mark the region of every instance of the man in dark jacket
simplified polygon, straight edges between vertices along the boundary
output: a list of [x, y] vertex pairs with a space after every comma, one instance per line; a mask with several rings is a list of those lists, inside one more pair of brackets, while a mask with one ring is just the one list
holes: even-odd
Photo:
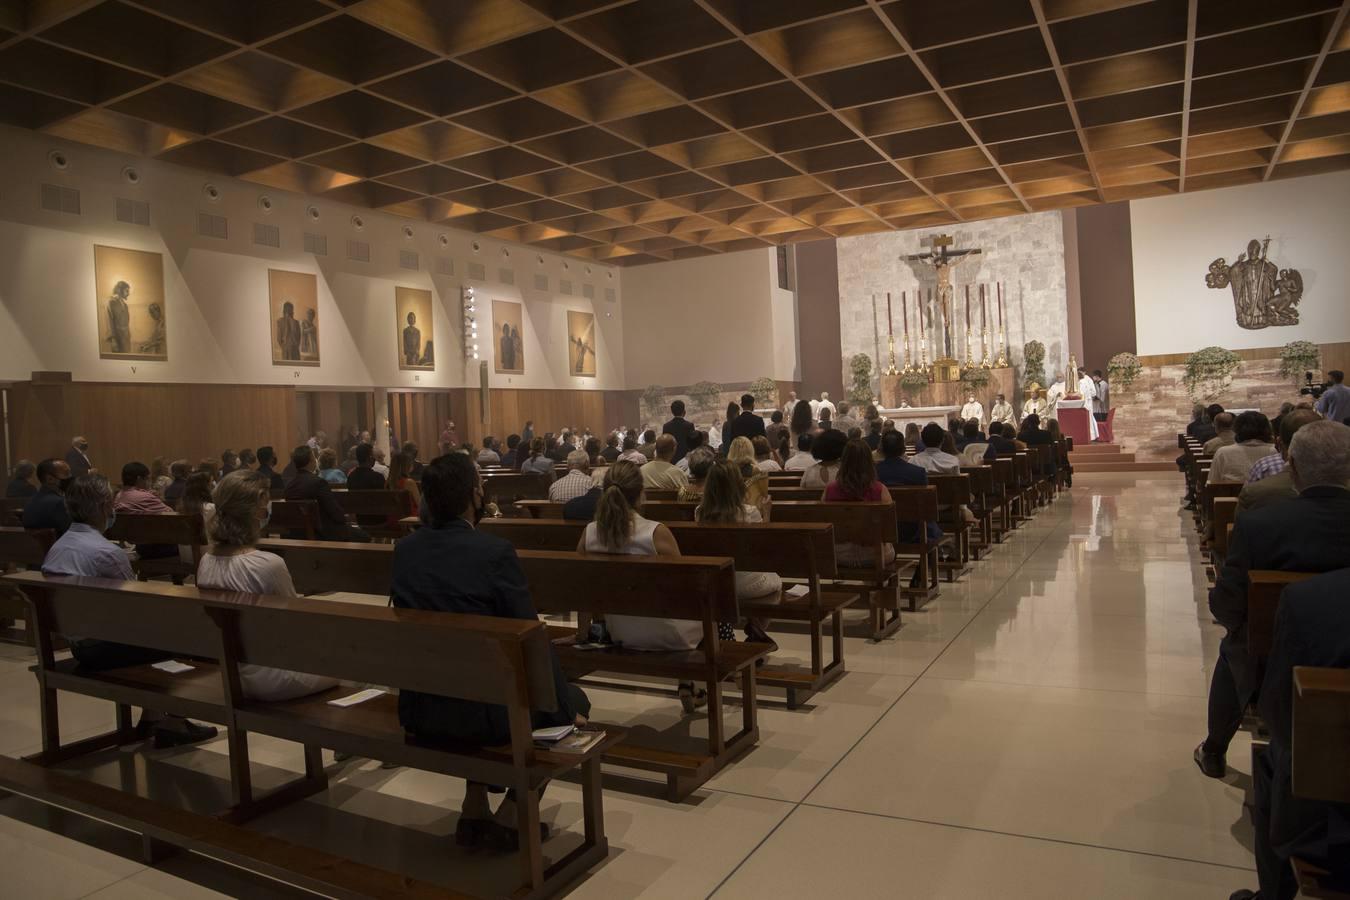
[[274, 469], [277, 459], [273, 446], [267, 445], [258, 448], [256, 452], [258, 464], [258, 472], [267, 476], [271, 481], [271, 490], [281, 490], [285, 487], [282, 477]]
[[329, 483], [315, 474], [316, 461], [312, 449], [306, 445], [300, 445], [293, 451], [292, 460], [297, 476], [285, 487], [284, 498], [288, 501], [310, 500], [316, 502], [318, 515], [317, 536], [320, 540], [331, 541], [368, 542], [372, 539], [365, 531], [347, 523], [346, 516], [333, 493]]
[[685, 456], [689, 449], [689, 438], [696, 430], [694, 425], [684, 418], [686, 410], [685, 403], [679, 399], [671, 403], [670, 408], [672, 419], [663, 425], [662, 434], [671, 434], [676, 439], [676, 449], [672, 461], [676, 463]]
[[369, 444], [360, 444], [355, 449], [355, 455], [357, 466], [348, 476], [347, 486], [349, 490], [383, 490], [386, 486], [386, 479], [373, 468], [374, 462], [374, 450]]
[[[1231, 897], [1270, 900], [1292, 900], [1298, 891], [1290, 861], [1292, 855], [1332, 872], [1333, 877], [1350, 875], [1350, 804], [1335, 804], [1295, 796], [1292, 787], [1293, 669], [1298, 666], [1350, 669], [1350, 567], [1287, 586], [1280, 597], [1272, 650], [1261, 689], [1260, 713], [1271, 735], [1266, 751], [1255, 756], [1253, 821], [1255, 834], [1255, 852], [1260, 894], [1240, 890]], [[1343, 872], [1333, 870], [1340, 859]]]
[[71, 477], [77, 477], [86, 474], [93, 470], [93, 466], [87, 454], [90, 444], [84, 436], [76, 436], [72, 441], [72, 446], [66, 451], [65, 460], [70, 469]]
[[[526, 580], [513, 546], [507, 540], [478, 531], [474, 526], [485, 505], [482, 484], [474, 464], [463, 454], [446, 454], [432, 461], [423, 472], [422, 487], [427, 520], [424, 526], [395, 544], [390, 600], [393, 607], [537, 621]], [[399, 698], [400, 722], [409, 733], [424, 738], [446, 738], [481, 745], [498, 745], [511, 739], [506, 713], [503, 706], [403, 690]], [[515, 797], [511, 791], [494, 816], [488, 810], [486, 785], [470, 781], [456, 834], [457, 842], [471, 844], [486, 837], [490, 841], [514, 830]], [[584, 723], [591, 707], [583, 691], [566, 681], [555, 654], [552, 667], [558, 708], [554, 713], [533, 712], [532, 728]]]
[[1220, 778], [1226, 774], [1226, 751], [1242, 720], [1243, 713], [1260, 682], [1247, 653], [1248, 571], [1269, 570], [1318, 573], [1350, 567], [1350, 540], [1346, 540], [1345, 526], [1350, 520], [1350, 491], [1344, 486], [1350, 479], [1350, 426], [1322, 420], [1300, 428], [1291, 441], [1289, 464], [1299, 496], [1284, 502], [1246, 513], [1237, 520], [1230, 538], [1228, 556], [1208, 597], [1212, 614], [1226, 628], [1209, 693], [1208, 736], [1192, 755], [1205, 776]]
[[754, 412], [755, 397], [747, 392], [740, 399], [742, 412], [729, 425], [723, 436], [724, 447], [729, 448], [732, 441], [737, 437], [743, 436], [752, 440], [757, 436], [766, 436], [766, 428], [762, 417]]
[[988, 446], [983, 457], [987, 461], [997, 458], [1000, 453], [1016, 453], [1016, 446], [1013, 441], [1005, 432], [1012, 432], [1013, 428], [1011, 425], [995, 422], [989, 426]]
[[44, 460], [37, 465], [36, 474], [41, 486], [35, 494], [25, 503], [21, 519], [24, 529], [52, 529], [59, 536], [63, 535], [69, 527], [71, 522], [64, 495], [65, 486], [73, 481], [69, 465], [65, 461], [52, 458]]
[[30, 460], [20, 460], [13, 470], [12, 476], [6, 487], [5, 499], [29, 499], [37, 493], [39, 484], [36, 474], [36, 467]]

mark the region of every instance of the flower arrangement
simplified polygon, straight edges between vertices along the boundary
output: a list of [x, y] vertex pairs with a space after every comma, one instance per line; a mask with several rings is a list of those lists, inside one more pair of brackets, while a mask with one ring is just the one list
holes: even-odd
[[1024, 387], [1034, 382], [1040, 386], [1046, 386], [1047, 380], [1044, 367], [1045, 355], [1045, 347], [1040, 341], [1032, 340], [1025, 343], [1023, 349], [1024, 358], [1023, 369], [1023, 381]]
[[667, 394], [664, 387], [654, 384], [646, 387], [641, 394], [641, 405], [649, 418], [656, 419], [661, 417], [666, 406]]
[[1122, 352], [1115, 355], [1109, 360], [1107, 368], [1108, 383], [1113, 387], [1126, 388], [1137, 378], [1142, 369], [1141, 363], [1136, 355], [1128, 352]]
[[865, 354], [859, 353], [852, 356], [849, 361], [851, 376], [850, 384], [847, 392], [848, 398], [853, 404], [865, 405], [871, 402], [873, 396], [871, 375], [873, 366], [871, 358]]
[[930, 382], [928, 373], [923, 370], [919, 369], [901, 373], [899, 377], [899, 384], [904, 388], [911, 390], [920, 389], [927, 386]]
[[1280, 373], [1292, 380], [1295, 385], [1300, 384], [1307, 372], [1318, 372], [1320, 368], [1320, 350], [1316, 344], [1305, 340], [1295, 340], [1281, 347], [1280, 356], [1281, 364]]
[[719, 403], [722, 389], [719, 384], [708, 381], [699, 381], [688, 389], [689, 398], [696, 411], [706, 413], [715, 411]]
[[770, 377], [765, 376], [756, 379], [750, 384], [747, 392], [754, 396], [758, 408], [765, 409], [772, 409], [778, 405], [778, 384], [776, 380]]
[[1210, 346], [1192, 353], [1186, 358], [1183, 382], [1193, 400], [1214, 398], [1231, 382], [1231, 378], [1241, 364], [1241, 358], [1235, 353], [1219, 346]]

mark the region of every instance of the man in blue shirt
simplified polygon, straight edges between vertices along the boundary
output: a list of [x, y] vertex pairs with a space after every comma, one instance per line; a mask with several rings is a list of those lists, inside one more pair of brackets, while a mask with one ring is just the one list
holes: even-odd
[[1315, 405], [1315, 409], [1326, 418], [1333, 421], [1344, 423], [1347, 417], [1350, 417], [1350, 389], [1343, 384], [1344, 374], [1341, 370], [1333, 370], [1326, 373], [1331, 383], [1326, 389]]
[[[928, 471], [904, 459], [905, 444], [904, 437], [897, 429], [883, 433], [881, 441], [881, 451], [884, 459], [876, 465], [877, 479], [887, 486], [897, 485], [924, 486], [928, 485]], [[900, 543], [917, 543], [919, 539], [917, 523], [902, 522], [898, 524], [897, 538]], [[943, 532], [936, 522], [924, 523], [929, 543], [940, 543], [943, 539]], [[911, 579], [911, 587], [920, 587], [920, 573], [916, 570]]]
[[[70, 519], [69, 529], [49, 549], [42, 566], [42, 574], [54, 576], [81, 576], [129, 581], [135, 578], [126, 552], [102, 535], [115, 521], [114, 496], [106, 479], [99, 475], [85, 475], [73, 480], [64, 497]], [[67, 635], [73, 656], [82, 668], [97, 671], [150, 664], [169, 658], [172, 654], [164, 651], [106, 641]], [[198, 725], [180, 717], [166, 716], [144, 709], [137, 730], [144, 736], [153, 736], [155, 748], [180, 746], [214, 738], [218, 732], [214, 727]]]

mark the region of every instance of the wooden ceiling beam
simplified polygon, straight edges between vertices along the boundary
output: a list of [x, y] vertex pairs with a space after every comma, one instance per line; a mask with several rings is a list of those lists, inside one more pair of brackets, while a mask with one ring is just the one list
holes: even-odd
[[1292, 111], [1282, 131], [1271, 158], [1262, 175], [1261, 181], [1269, 180], [1280, 160], [1287, 142], [1314, 87], [1318, 76], [1328, 56], [1340, 37], [1350, 14], [1350, 0], [1344, 0], [1326, 33], [1320, 53], [1310, 66], [1304, 86], [1293, 106]]

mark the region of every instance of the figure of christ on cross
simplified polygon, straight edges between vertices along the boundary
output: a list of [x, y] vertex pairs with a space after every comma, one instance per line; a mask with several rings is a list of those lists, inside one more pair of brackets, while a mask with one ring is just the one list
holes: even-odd
[[950, 249], [954, 239], [950, 235], [938, 234], [929, 239], [931, 250], [922, 253], [907, 255], [900, 258], [908, 262], [915, 262], [932, 266], [936, 275], [938, 299], [941, 306], [943, 327], [943, 356], [949, 359], [953, 357], [954, 347], [952, 327], [951, 304], [952, 300], [951, 267], [969, 257], [981, 253], [980, 248]]

